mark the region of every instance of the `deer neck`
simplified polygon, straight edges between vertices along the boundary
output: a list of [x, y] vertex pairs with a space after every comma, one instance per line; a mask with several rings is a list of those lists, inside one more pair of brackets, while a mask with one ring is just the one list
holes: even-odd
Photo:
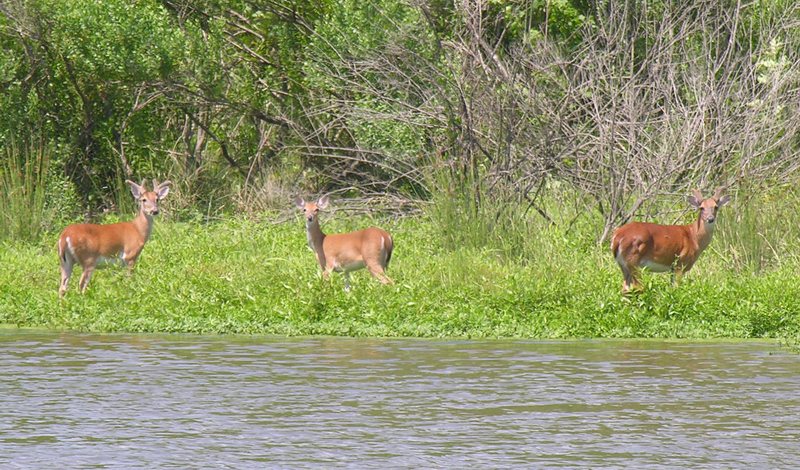
[[137, 216], [132, 222], [134, 226], [137, 230], [141, 236], [144, 242], [148, 241], [151, 234], [153, 223], [153, 216], [146, 214], [144, 210], [140, 208], [139, 212]]
[[314, 217], [313, 221], [306, 221], [307, 233], [307, 238], [309, 246], [312, 250], [316, 252], [318, 256], [323, 257], [323, 242], [326, 235], [322, 232], [318, 218]]
[[712, 238], [714, 230], [714, 224], [710, 224], [703, 220], [701, 215], [699, 215], [697, 221], [691, 226], [694, 237], [697, 241], [698, 246], [700, 251], [703, 251], [709, 244]]

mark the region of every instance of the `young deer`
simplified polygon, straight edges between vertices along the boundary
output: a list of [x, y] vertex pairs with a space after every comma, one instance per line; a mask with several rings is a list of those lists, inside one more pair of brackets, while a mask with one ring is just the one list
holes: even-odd
[[611, 250], [622, 271], [624, 278], [622, 292], [626, 293], [633, 289], [641, 290], [639, 279], [639, 267], [645, 267], [655, 272], [672, 272], [673, 283], [677, 285], [683, 274], [689, 271], [700, 255], [709, 244], [713, 234], [718, 209], [729, 202], [729, 195], [722, 196], [723, 188], [718, 188], [713, 196], [704, 200], [701, 193], [697, 188], [687, 199], [692, 206], [698, 209], [698, 218], [696, 222], [686, 225], [660, 225], [651, 223], [631, 222], [617, 229], [612, 236]]
[[170, 180], [159, 184], [154, 180], [154, 191], [147, 191], [144, 186], [127, 180], [133, 196], [139, 202], [139, 213], [132, 221], [104, 225], [90, 224], [74, 224], [66, 227], [59, 237], [58, 249], [61, 271], [61, 282], [58, 296], [63, 299], [75, 262], [79, 263], [83, 270], [80, 280], [80, 289], [82, 293], [86, 290], [89, 281], [96, 266], [99, 261], [118, 257], [127, 264], [130, 273], [151, 233], [153, 222], [153, 217], [159, 213], [158, 203], [169, 193]]
[[391, 258], [393, 247], [393, 240], [389, 233], [381, 229], [374, 227], [348, 233], [326, 235], [321, 230], [318, 218], [319, 209], [325, 209], [330, 201], [326, 195], [315, 202], [307, 202], [300, 198], [295, 199], [296, 206], [303, 211], [306, 221], [307, 237], [309, 246], [314, 252], [323, 274], [323, 278], [328, 281], [331, 271], [344, 272], [345, 291], [350, 291], [350, 272], [366, 267], [373, 277], [377, 278], [382, 284], [391, 284], [392, 280], [386, 276], [385, 271]]

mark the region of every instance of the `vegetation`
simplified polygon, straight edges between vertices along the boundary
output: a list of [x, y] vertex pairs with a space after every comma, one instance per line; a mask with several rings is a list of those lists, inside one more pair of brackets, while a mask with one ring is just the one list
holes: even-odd
[[636, 216], [654, 215], [664, 196], [723, 185], [749, 191], [796, 180], [800, 112], [796, 92], [800, 84], [800, 4], [791, 1], [719, 2], [540, 0], [443, 1], [371, 0], [256, 1], [234, 0], [106, 0], [88, 3], [59, 0], [10, 0], [0, 4], [0, 146], [43, 147], [53, 160], [46, 183], [67, 186], [76, 197], [72, 213], [90, 218], [128, 203], [121, 182], [134, 177], [176, 181], [181, 213], [213, 215], [264, 208], [291, 192], [333, 192], [350, 197], [385, 197], [412, 203], [428, 202], [456, 188], [478, 208], [487, 197], [539, 209], [555, 182], [569, 186], [587, 212], [604, 220], [598, 238], [605, 239], [613, 227]]
[[[792, 278], [800, 261], [796, 186], [800, 178], [800, 3], [784, 0], [729, 2], [537, 0], [441, 1], [104, 0], [96, 3], [61, 0], [7, 0], [0, 7], [0, 322], [93, 330], [257, 332], [372, 335], [572, 337], [576, 336], [793, 337], [799, 331]], [[619, 294], [620, 276], [605, 247], [612, 228], [633, 219], [671, 223], [688, 218], [684, 198], [694, 186], [706, 191], [724, 185], [735, 201], [724, 209], [716, 238], [680, 288], [669, 287], [667, 276], [647, 276], [647, 292], [623, 299]], [[53, 247], [59, 229], [75, 220], [110, 221], [131, 217], [134, 206], [123, 180], [173, 180], [166, 220], [160, 220], [135, 275], [129, 279], [114, 270], [96, 273], [88, 294], [56, 302], [57, 267]], [[300, 225], [285, 211], [293, 197], [326, 193], [345, 213], [323, 228], [333, 231], [359, 227], [373, 214], [396, 236], [397, 250], [389, 270], [399, 284], [386, 289], [360, 276], [354, 294], [343, 295], [339, 278], [330, 287], [320, 283]]]
[[[15, 243], [0, 250], [0, 323], [95, 331], [151, 331], [219, 333], [270, 333], [290, 335], [421, 336], [570, 338], [574, 337], [775, 338], [794, 341], [800, 331], [799, 287], [795, 280], [800, 261], [797, 245], [778, 261], [765, 252], [767, 269], [753, 274], [749, 260], [730, 255], [748, 248], [733, 235], [738, 233], [737, 224], [758, 223], [754, 220], [735, 221], [731, 214], [722, 214], [717, 238], [679, 288], [671, 286], [668, 275], [645, 275], [646, 292], [628, 297], [620, 295], [621, 275], [608, 250], [595, 244], [593, 234], [580, 229], [567, 234], [530, 218], [523, 244], [482, 248], [470, 243], [458, 248], [444, 247], [439, 224], [426, 217], [371, 221], [363, 218], [350, 220], [340, 213], [322, 224], [327, 231], [346, 231], [375, 222], [392, 232], [397, 244], [389, 273], [397, 284], [383, 287], [363, 270], [354, 275], [354, 290], [345, 294], [341, 275], [334, 275], [330, 284], [323, 282], [316, 262], [306, 244], [303, 222], [299, 217], [281, 225], [240, 217], [206, 225], [160, 220], [133, 276], [116, 266], [98, 270], [85, 296], [72, 288], [63, 302], [57, 300], [58, 266], [51, 235], [36, 244]], [[784, 250], [787, 240], [772, 239], [773, 249]], [[478, 241], [480, 235], [464, 233], [464, 237]]]

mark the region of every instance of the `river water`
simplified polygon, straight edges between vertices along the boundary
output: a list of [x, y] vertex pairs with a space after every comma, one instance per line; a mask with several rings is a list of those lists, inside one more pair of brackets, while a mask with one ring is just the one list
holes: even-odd
[[699, 468], [800, 468], [800, 356], [768, 343], [696, 343], [641, 341], [439, 341], [425, 340], [112, 335], [36, 332], [0, 329], [0, 468], [446, 468], [552, 467]]

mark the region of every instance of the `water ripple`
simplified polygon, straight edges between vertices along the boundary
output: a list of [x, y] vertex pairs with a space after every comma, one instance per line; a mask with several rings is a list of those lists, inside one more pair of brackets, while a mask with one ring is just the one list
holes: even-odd
[[89, 335], [0, 331], [0, 464], [4, 468], [81, 468], [91, 466], [122, 468], [289, 468], [460, 467], [751, 468], [792, 468], [800, 466], [800, 357], [768, 344], [579, 341], [573, 342], [380, 340], [371, 339]]

